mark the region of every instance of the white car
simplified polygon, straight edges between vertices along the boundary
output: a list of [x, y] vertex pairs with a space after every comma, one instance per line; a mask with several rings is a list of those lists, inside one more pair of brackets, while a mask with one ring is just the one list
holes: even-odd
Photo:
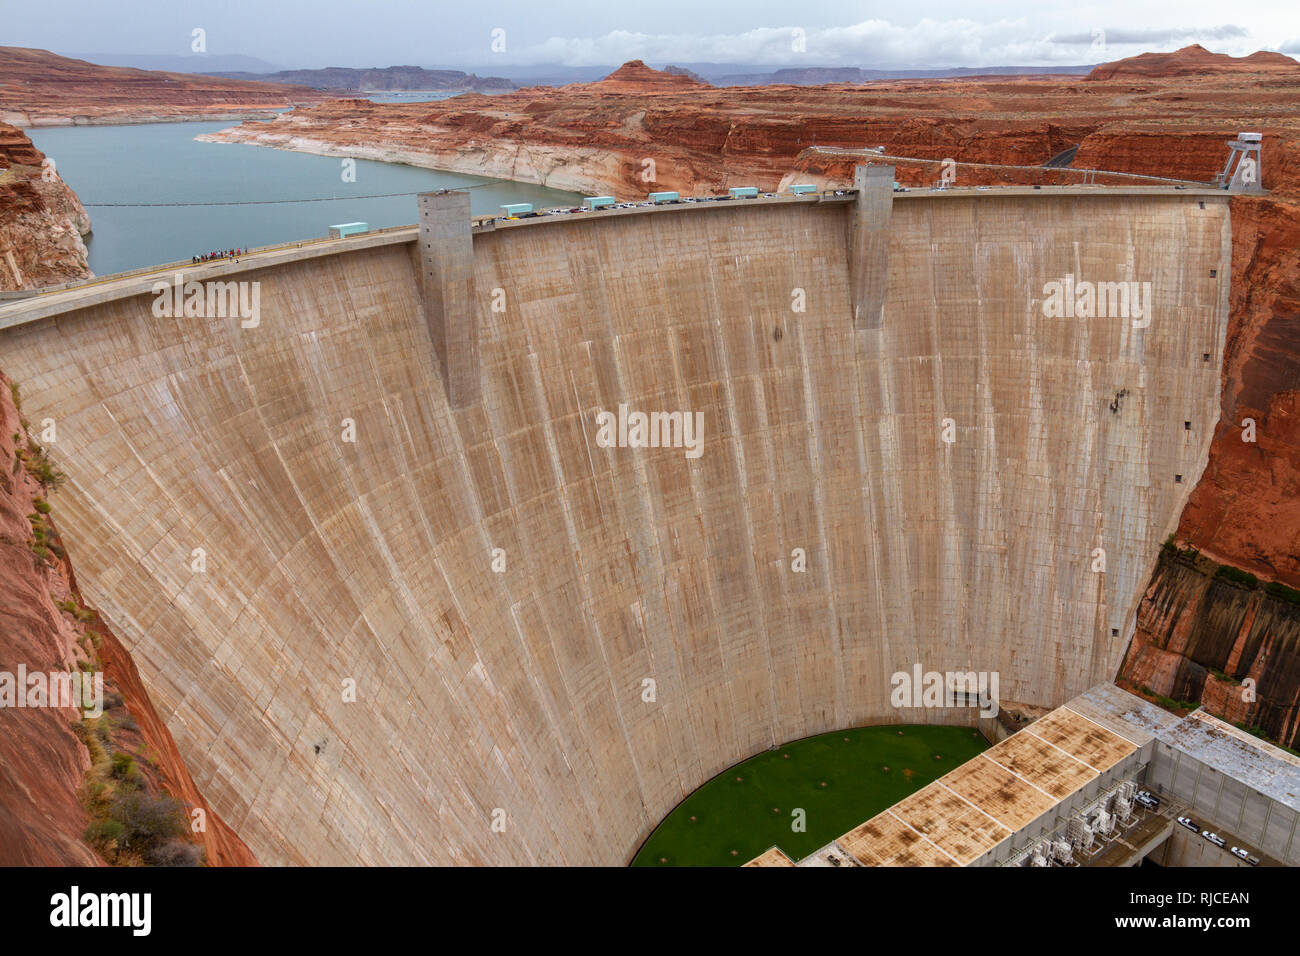
[[1233, 846], [1230, 851], [1232, 854], [1254, 866], [1258, 865], [1259, 859], [1249, 854], [1245, 849]]
[[1190, 818], [1180, 816], [1177, 818], [1177, 822], [1195, 833], [1200, 834], [1201, 830], [1199, 826], [1194, 823]]
[[1209, 841], [1219, 847], [1222, 848], [1226, 846], [1226, 841], [1216, 833], [1205, 831], [1202, 835]]

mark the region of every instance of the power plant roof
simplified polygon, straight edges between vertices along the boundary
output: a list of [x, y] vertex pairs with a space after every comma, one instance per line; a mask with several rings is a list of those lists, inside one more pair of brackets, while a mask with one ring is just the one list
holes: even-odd
[[1300, 812], [1300, 758], [1278, 748], [1199, 709], [1157, 735], [1161, 741], [1282, 804]]

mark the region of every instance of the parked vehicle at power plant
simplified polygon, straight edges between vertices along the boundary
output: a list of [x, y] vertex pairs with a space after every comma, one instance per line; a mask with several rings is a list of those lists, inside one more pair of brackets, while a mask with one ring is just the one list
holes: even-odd
[[1215, 845], [1221, 848], [1226, 847], [1226, 841], [1216, 833], [1207, 831], [1202, 833], [1203, 837]]
[[1180, 816], [1176, 821], [1188, 829], [1198, 834], [1202, 832], [1200, 827], [1189, 818]]
[[1135, 797], [1136, 801], [1149, 809], [1154, 810], [1158, 808], [1160, 803], [1159, 799], [1146, 790], [1139, 790]]

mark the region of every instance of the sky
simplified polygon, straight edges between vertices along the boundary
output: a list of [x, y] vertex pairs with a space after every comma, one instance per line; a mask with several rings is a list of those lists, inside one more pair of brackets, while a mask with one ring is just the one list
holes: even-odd
[[973, 0], [931, 0], [918, 4], [856, 0], [581, 0], [480, 0], [39, 0], [0, 0], [0, 44], [45, 48], [64, 54], [189, 55], [201, 29], [206, 53], [250, 55], [287, 68], [410, 64], [491, 71], [492, 66], [556, 64], [574, 67], [614, 65], [637, 57], [653, 64], [706, 62], [780, 66], [855, 66], [878, 69], [1094, 64], [1148, 51], [1166, 51], [1197, 42], [1211, 50], [1240, 56], [1261, 49], [1300, 54], [1300, 1], [1276, 0], [1238, 4], [1189, 0], [1177, 2], [1023, 0], [977, 3]]

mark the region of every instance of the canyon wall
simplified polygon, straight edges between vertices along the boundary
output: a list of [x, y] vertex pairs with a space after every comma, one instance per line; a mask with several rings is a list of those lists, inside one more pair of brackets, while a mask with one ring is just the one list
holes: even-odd
[[1300, 604], [1261, 588], [1223, 577], [1200, 561], [1166, 548], [1139, 611], [1137, 631], [1121, 671], [1122, 679], [1135, 689], [1178, 700], [1199, 702], [1209, 711], [1232, 722], [1261, 729], [1271, 738], [1293, 748], [1300, 742]]
[[45, 168], [45, 157], [22, 131], [0, 122], [0, 291], [31, 289], [91, 277], [83, 236], [91, 232], [90, 220], [76, 195], [52, 168]]
[[[233, 278], [260, 282], [261, 320], [162, 318], [147, 291], [82, 307], [77, 292], [58, 293], [67, 311], [25, 323], [11, 306], [0, 334], [0, 363], [22, 381], [32, 413], [59, 421], [56, 455], [70, 475], [57, 505], [81, 585], [123, 639], [201, 791], [265, 863], [624, 863], [665, 812], [711, 775], [767, 746], [843, 726], [967, 719], [966, 712], [892, 707], [891, 674], [912, 669], [999, 671], [1003, 698], [1050, 707], [1115, 674], [1157, 552], [1202, 470], [1216, 418], [1228, 299], [1229, 205], [1220, 196], [1169, 192], [979, 194], [974, 192], [894, 201], [882, 328], [853, 331], [848, 202], [771, 201], [502, 224], [473, 237], [483, 401], [451, 410], [423, 316], [415, 243], [382, 236], [353, 251], [305, 250], [276, 268], [227, 267]], [[1151, 281], [1155, 313], [1145, 329], [1124, 318], [1047, 318], [1045, 284], [1067, 276]], [[633, 410], [700, 412], [704, 449], [601, 447], [594, 416], [623, 402]]]
[[[74, 729], [82, 717], [74, 708], [0, 706], [0, 865], [99, 865], [95, 852], [80, 839], [89, 819], [77, 796], [91, 762]], [[33, 673], [63, 672], [85, 659], [73, 621], [55, 606], [66, 594], [66, 586], [49, 568], [39, 565], [31, 547], [32, 529], [27, 519], [42, 491], [16, 458], [21, 419], [11, 397], [9, 381], [0, 375], [0, 539], [0, 673], [18, 675], [20, 664]]]
[[[97, 750], [130, 755], [140, 769], [145, 791], [178, 797], [185, 810], [202, 809], [207, 816], [202, 831], [193, 837], [209, 865], [253, 865], [255, 857], [200, 794], [164, 723], [160, 719], [132, 661], [107, 622], [86, 607], [55, 523], [59, 491], [42, 485], [27, 439], [28, 429], [8, 378], [0, 374], [0, 573], [0, 672], [7, 676], [56, 673], [83, 668], [104, 675], [104, 715], [93, 725], [74, 707], [18, 706], [17, 698], [0, 703], [0, 866], [100, 865], [101, 859], [84, 838], [90, 818], [84, 786], [93, 766], [86, 739], [102, 734]], [[43, 528], [41, 541], [34, 538], [35, 521]]]
[[1223, 370], [1223, 405], [1206, 472], [1191, 498], [1179, 525], [1178, 538], [1218, 561], [1249, 570], [1264, 579], [1300, 588], [1300, 397], [1300, 201], [1287, 197], [1254, 199], [1243, 197], [1233, 199], [1233, 281], [1228, 335]]

